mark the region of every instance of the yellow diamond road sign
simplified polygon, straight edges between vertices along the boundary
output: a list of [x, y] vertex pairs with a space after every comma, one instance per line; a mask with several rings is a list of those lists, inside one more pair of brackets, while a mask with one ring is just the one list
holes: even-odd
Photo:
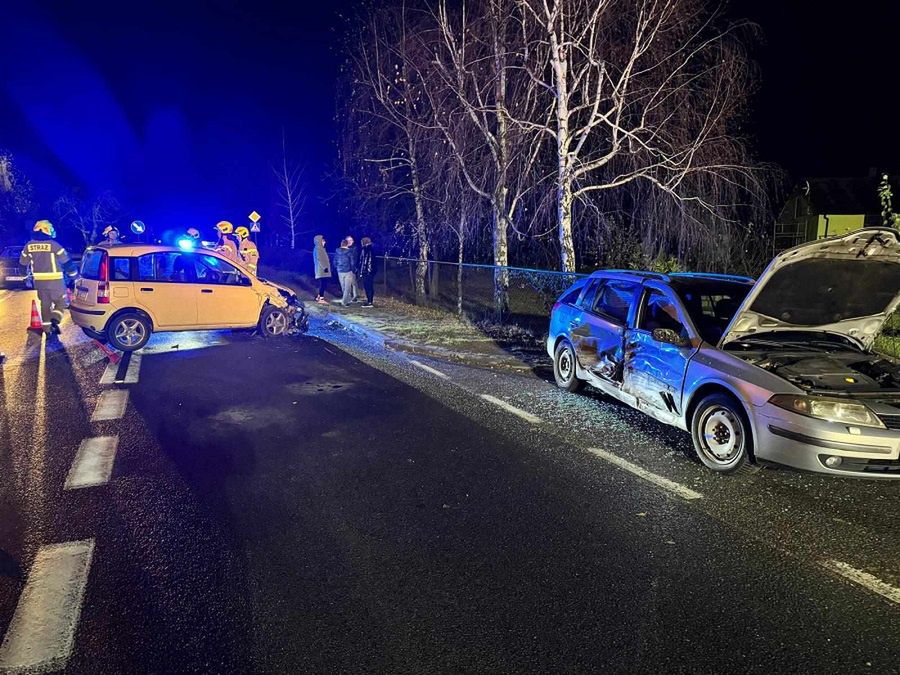
[[249, 219], [254, 223], [258, 222], [261, 218], [260, 214], [258, 214], [254, 209], [249, 215]]

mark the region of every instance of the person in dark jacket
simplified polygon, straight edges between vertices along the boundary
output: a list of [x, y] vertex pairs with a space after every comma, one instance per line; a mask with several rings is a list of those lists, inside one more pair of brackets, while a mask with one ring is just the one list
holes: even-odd
[[314, 238], [314, 249], [313, 253], [315, 278], [318, 283], [318, 289], [316, 298], [316, 302], [320, 304], [326, 304], [329, 302], [325, 298], [325, 293], [327, 282], [332, 277], [331, 264], [325, 246], [325, 240], [323, 235], [316, 235]]
[[361, 307], [373, 308], [374, 292], [375, 263], [373, 253], [373, 245], [372, 240], [368, 237], [363, 237], [361, 241], [361, 250], [359, 259], [358, 274], [359, 278], [362, 282], [366, 295], [366, 301]]
[[358, 273], [360, 258], [360, 251], [352, 236], [348, 235], [345, 238], [348, 243], [348, 248], [350, 253], [351, 267], [353, 274], [350, 280], [350, 290], [351, 300], [354, 304], [359, 302], [359, 294]]
[[342, 291], [342, 298], [340, 304], [343, 306], [350, 304], [352, 289], [352, 280], [354, 275], [351, 256], [348, 239], [344, 238], [341, 242], [341, 246], [334, 252], [334, 265], [337, 272]]

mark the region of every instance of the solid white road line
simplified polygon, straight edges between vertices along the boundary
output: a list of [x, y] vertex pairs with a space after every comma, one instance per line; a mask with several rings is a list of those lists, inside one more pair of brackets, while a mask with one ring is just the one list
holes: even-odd
[[658, 475], [602, 449], [596, 448], [588, 448], [589, 452], [594, 455], [668, 491], [684, 499], [689, 500], [701, 499], [703, 495], [687, 487]]
[[437, 376], [445, 379], [449, 379], [448, 375], [429, 366], [416, 360], [410, 359], [410, 363], [423, 370]]
[[94, 539], [40, 547], [37, 553], [11, 622], [0, 648], [0, 673], [41, 673], [64, 669], [72, 651], [94, 549]]
[[527, 421], [532, 424], [539, 424], [543, 422], [541, 418], [508, 403], [507, 402], [493, 396], [486, 394], [480, 394], [481, 398], [492, 403], [505, 410]]
[[109, 363], [106, 368], [100, 381], [100, 385], [106, 385], [118, 383], [133, 384], [138, 382], [142, 355], [137, 352], [132, 352], [125, 376], [122, 380], [117, 380], [116, 376], [119, 368], [119, 364]]
[[94, 412], [90, 421], [103, 421], [114, 420], [122, 418], [125, 412], [127, 406], [129, 393], [127, 389], [118, 389], [114, 390], [108, 390], [101, 392]]
[[893, 603], [900, 604], [900, 589], [889, 584], [866, 572], [857, 569], [843, 562], [835, 560], [828, 560], [820, 563], [827, 569], [840, 575], [846, 579], [884, 597]]
[[118, 436], [103, 436], [84, 439], [81, 444], [68, 474], [64, 488], [66, 490], [97, 486], [106, 484], [109, 480], [114, 462], [118, 441]]

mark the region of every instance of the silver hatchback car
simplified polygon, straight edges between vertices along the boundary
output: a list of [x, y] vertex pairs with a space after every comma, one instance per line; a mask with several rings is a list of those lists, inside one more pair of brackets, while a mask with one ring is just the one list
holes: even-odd
[[764, 460], [829, 474], [900, 479], [900, 364], [871, 350], [876, 337], [900, 301], [900, 243], [896, 230], [873, 228], [805, 244], [777, 255], [757, 281], [744, 277], [704, 274], [662, 274], [628, 271], [599, 271], [573, 285], [557, 301], [552, 312], [547, 349], [553, 360], [556, 383], [572, 392], [587, 382], [604, 393], [669, 424], [691, 432], [697, 456], [710, 470], [732, 473], [748, 462]]

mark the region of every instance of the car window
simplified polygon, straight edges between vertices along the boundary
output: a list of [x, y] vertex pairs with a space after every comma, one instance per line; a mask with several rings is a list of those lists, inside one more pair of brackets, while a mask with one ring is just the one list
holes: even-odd
[[702, 338], [711, 344], [715, 344], [720, 340], [725, 329], [732, 319], [749, 291], [750, 287], [746, 285], [732, 285], [709, 288], [694, 288], [688, 287], [677, 290], [686, 310]]
[[584, 283], [579, 281], [569, 289], [559, 298], [558, 302], [565, 304], [574, 304], [577, 300], [584, 286]]
[[635, 283], [621, 281], [607, 281], [597, 293], [593, 307], [593, 311], [603, 315], [623, 325], [627, 322], [628, 313], [634, 297]]
[[684, 338], [690, 337], [682, 321], [679, 317], [679, 312], [676, 304], [660, 291], [652, 289], [645, 294], [640, 316], [638, 328], [651, 332], [656, 329], [671, 329]]
[[201, 254], [195, 256], [196, 273], [197, 281], [201, 283], [209, 284], [230, 285], [247, 285], [244, 281], [244, 276], [236, 267], [225, 261], [214, 256]]
[[100, 264], [105, 252], [99, 249], [93, 249], [85, 253], [81, 263], [80, 274], [82, 278], [90, 280], [100, 280]]
[[131, 276], [130, 269], [130, 258], [117, 257], [111, 259], [111, 279], [115, 281], [125, 281], [130, 280]]
[[596, 279], [591, 279], [586, 288], [581, 300], [578, 305], [584, 309], [591, 310], [597, 290], [603, 281]]
[[138, 257], [138, 280], [143, 281], [150, 281], [176, 283], [188, 283], [193, 282], [193, 268], [189, 255], [177, 252], [159, 252], [145, 255]]

